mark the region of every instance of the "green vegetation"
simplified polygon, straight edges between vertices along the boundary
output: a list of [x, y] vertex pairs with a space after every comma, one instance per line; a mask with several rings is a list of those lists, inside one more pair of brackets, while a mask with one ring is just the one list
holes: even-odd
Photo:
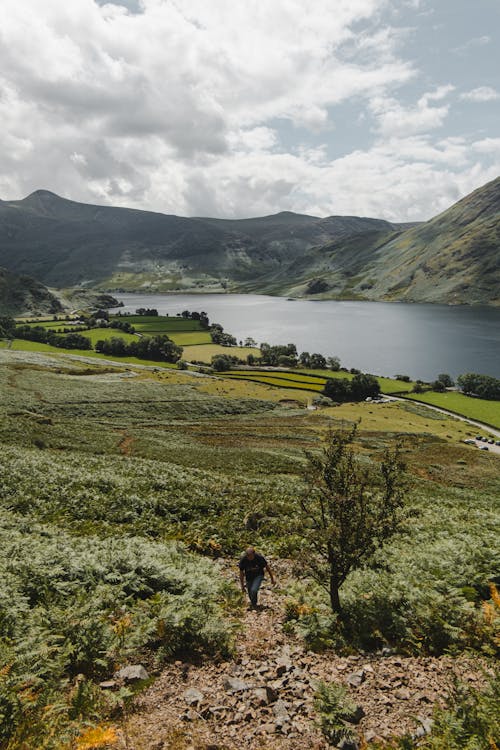
[[449, 391], [444, 393], [426, 392], [422, 394], [407, 394], [405, 397], [414, 401], [445, 409], [455, 413], [484, 423], [500, 429], [500, 401], [485, 400], [471, 397], [455, 391]]
[[[409, 530], [375, 553], [372, 566], [352, 571], [342, 585], [342, 603], [348, 628], [339, 629], [326, 594], [299, 564], [296, 583], [290, 587], [287, 628], [297, 631], [313, 648], [377, 648], [386, 644], [407, 653], [437, 654], [471, 649], [491, 657], [499, 653], [495, 635], [499, 617], [490, 583], [500, 567], [497, 535], [500, 491], [497, 457], [459, 444], [469, 428], [456, 420], [429, 412], [414, 401], [385, 404], [349, 404], [309, 411], [295, 403], [278, 405], [290, 392], [239, 378], [204, 378], [156, 364], [156, 372], [122, 366], [102, 368], [95, 352], [92, 365], [52, 354], [63, 351], [33, 342], [15, 342], [52, 353], [48, 359], [13, 361], [2, 351], [0, 371], [0, 507], [3, 519], [0, 528], [0, 706], [14, 747], [55, 748], [74, 737], [83, 724], [90, 725], [118, 710], [95, 683], [113, 674], [115, 666], [140, 658], [156, 665], [176, 654], [229, 652], [239, 594], [207, 557], [234, 556], [251, 541], [272, 557], [290, 557], [295, 540], [285, 532], [298, 516], [307, 452], [318, 457], [330, 429], [348, 426], [362, 418], [354, 447], [361, 466], [373, 469], [402, 432], [408, 436], [402, 448], [411, 483]], [[323, 387], [324, 378], [301, 372], [270, 373], [282, 381], [299, 377]]]
[[374, 556], [401, 528], [405, 518], [404, 509], [405, 496], [402, 476], [404, 468], [398, 448], [392, 452], [387, 450], [378, 467], [367, 466], [354, 452], [351, 445], [356, 435], [356, 426], [349, 431], [339, 430], [330, 434], [320, 456], [308, 453], [308, 465], [305, 471], [306, 488], [296, 505], [297, 510], [289, 529], [297, 541], [296, 555], [309, 575], [327, 591], [333, 612], [342, 618], [342, 607], [340, 599], [340, 589], [352, 571], [372, 565]]
[[336, 745], [343, 740], [349, 740], [354, 741], [356, 736], [353, 728], [349, 726], [349, 722], [353, 723], [357, 710], [357, 706], [344, 687], [334, 683], [326, 683], [322, 681], [318, 685], [315, 697], [315, 708], [319, 715], [321, 730], [329, 742]]
[[481, 690], [474, 689], [456, 681], [444, 707], [435, 707], [432, 728], [428, 735], [420, 738], [404, 737], [387, 742], [374, 742], [374, 750], [449, 750], [496, 750], [500, 731], [500, 676], [497, 668], [494, 676], [488, 680], [485, 688]]

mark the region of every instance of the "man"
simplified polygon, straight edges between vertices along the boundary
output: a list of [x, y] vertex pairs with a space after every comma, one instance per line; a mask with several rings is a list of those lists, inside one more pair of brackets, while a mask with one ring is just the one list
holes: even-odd
[[272, 585], [276, 583], [272, 572], [266, 560], [263, 556], [256, 552], [254, 547], [248, 547], [244, 554], [240, 558], [239, 565], [241, 590], [245, 592], [245, 584], [251, 604], [250, 609], [257, 609], [257, 604], [258, 592], [264, 578], [264, 571], [268, 571]]

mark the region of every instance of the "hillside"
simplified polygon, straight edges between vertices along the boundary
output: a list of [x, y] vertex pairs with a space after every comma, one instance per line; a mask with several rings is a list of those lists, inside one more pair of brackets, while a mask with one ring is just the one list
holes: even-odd
[[59, 287], [83, 284], [109, 289], [168, 291], [186, 289], [222, 290], [226, 288], [236, 289], [245, 282], [265, 284], [270, 275], [286, 280], [290, 263], [305, 256], [311, 248], [354, 235], [377, 231], [392, 233], [394, 225], [382, 220], [353, 217], [329, 217], [325, 219], [284, 212], [271, 216], [233, 221], [207, 218], [185, 218], [129, 209], [78, 204], [41, 189], [20, 201], [0, 202], [0, 262], [14, 272], [32, 274], [45, 283]]
[[[466, 683], [466, 710], [498, 657], [499, 597], [487, 582], [498, 581], [499, 458], [464, 443], [474, 432], [473, 426], [408, 402], [343, 404], [311, 410], [290, 398], [290, 391], [263, 384], [196, 376], [187, 371], [78, 359], [62, 353], [0, 349], [0, 542], [0, 601], [9, 602], [0, 621], [3, 655], [0, 691], [4, 721], [0, 721], [1, 748], [63, 748], [74, 737], [74, 748], [236, 748], [290, 750], [331, 747], [318, 725], [326, 713], [314, 699], [322, 679], [361, 707], [349, 728], [361, 743], [381, 736], [395, 749], [426, 750], [445, 747], [439, 734], [456, 721], [429, 723], [458, 676]], [[328, 604], [328, 597], [306, 568], [316, 548], [301, 553], [287, 529], [295, 525], [305, 487], [306, 453], [321, 456], [328, 430], [360, 422], [354, 453], [363, 470], [374, 467], [398, 439], [404, 441], [408, 478], [408, 528], [385, 545], [374, 561], [349, 575], [341, 594], [349, 629], [341, 629]], [[271, 563], [278, 585], [271, 589], [266, 577], [257, 611], [248, 611], [238, 588], [237, 556], [250, 543], [257, 545]], [[482, 750], [490, 747], [488, 736], [498, 736], [498, 696], [482, 708]], [[150, 676], [125, 692], [117, 668], [140, 663]], [[433, 745], [396, 737], [424, 729]]]
[[58, 287], [81, 285], [102, 290], [167, 292], [172, 291], [253, 292], [302, 297], [500, 305], [500, 177], [466, 197], [434, 219], [421, 224], [394, 224], [378, 219], [347, 216], [317, 217], [286, 212], [250, 219], [228, 220], [203, 217], [187, 218], [130, 209], [88, 205], [67, 200], [46, 191], [37, 191], [21, 201], [0, 202], [0, 263], [13, 272], [31, 274], [44, 283]]
[[49, 314], [60, 312], [63, 308], [59, 300], [44, 285], [32, 278], [24, 275], [20, 276], [0, 267], [0, 315]]
[[377, 253], [377, 258], [366, 271], [375, 280], [365, 295], [375, 299], [383, 298], [422, 302], [437, 302], [480, 304], [500, 304], [500, 177], [464, 198], [447, 210], [430, 221], [409, 230], [386, 244]]

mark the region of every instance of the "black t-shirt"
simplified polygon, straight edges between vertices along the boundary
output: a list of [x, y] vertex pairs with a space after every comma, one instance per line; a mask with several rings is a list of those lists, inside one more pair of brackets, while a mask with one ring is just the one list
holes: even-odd
[[256, 553], [251, 561], [245, 552], [240, 559], [239, 564], [239, 569], [244, 572], [247, 580], [251, 580], [260, 575], [264, 575], [264, 570], [267, 566], [267, 561], [261, 554]]

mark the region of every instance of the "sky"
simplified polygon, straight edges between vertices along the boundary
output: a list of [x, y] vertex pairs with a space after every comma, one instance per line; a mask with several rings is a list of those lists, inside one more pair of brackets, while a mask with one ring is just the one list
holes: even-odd
[[0, 200], [19, 199], [40, 188], [77, 201], [125, 206], [187, 216], [250, 217], [286, 210], [317, 215], [355, 215], [406, 221], [430, 219], [468, 193], [500, 175], [500, 0], [216, 0], [2, 0], [0, 4]]

